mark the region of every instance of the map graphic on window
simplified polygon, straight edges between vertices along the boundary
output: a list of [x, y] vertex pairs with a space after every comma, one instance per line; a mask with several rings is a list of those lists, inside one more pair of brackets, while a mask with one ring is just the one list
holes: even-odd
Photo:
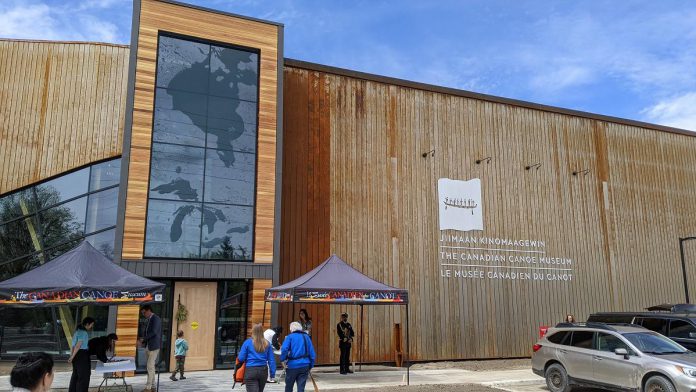
[[241, 261], [251, 261], [253, 257], [253, 241], [256, 165], [259, 55], [255, 52], [168, 36], [159, 36], [153, 131], [153, 137], [145, 250], [145, 257], [187, 259], [211, 259]]

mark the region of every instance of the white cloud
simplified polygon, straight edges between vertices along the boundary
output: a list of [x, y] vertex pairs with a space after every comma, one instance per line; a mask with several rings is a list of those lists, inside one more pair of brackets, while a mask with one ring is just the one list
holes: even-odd
[[549, 70], [545, 73], [538, 73], [531, 78], [530, 83], [531, 87], [535, 89], [543, 89], [548, 92], [552, 92], [564, 89], [570, 87], [576, 87], [591, 82], [594, 78], [592, 70], [582, 66], [576, 65], [561, 66], [556, 69]]
[[646, 116], [647, 121], [669, 126], [696, 131], [696, 92], [690, 92], [685, 94], [666, 99], [659, 102], [651, 107], [644, 109], [641, 113]]
[[128, 0], [82, 0], [78, 6], [72, 11], [78, 11], [95, 9], [102, 8], [108, 8], [112, 7], [116, 5], [121, 6], [128, 6], [132, 3]]
[[601, 14], [581, 10], [544, 16], [534, 24], [534, 31], [527, 37], [523, 45], [512, 46], [509, 61], [519, 66], [521, 76], [527, 80], [529, 88], [534, 90], [539, 97], [557, 97], [560, 92], [578, 86], [601, 82], [610, 78], [635, 92], [662, 95], [687, 86], [696, 86], [696, 74], [692, 71], [696, 65], [696, 41], [687, 37], [696, 37], [696, 11], [670, 11], [652, 14], [652, 10], [633, 9], [618, 17], [622, 7]]
[[112, 23], [90, 16], [84, 16], [80, 18], [80, 23], [83, 31], [81, 35], [85, 37], [89, 37], [89, 40], [104, 42], [117, 42], [118, 30], [117, 26]]
[[0, 37], [7, 38], [79, 41], [116, 42], [128, 36], [110, 19], [114, 19], [114, 13], [124, 12], [123, 11], [128, 2], [124, 0], [94, 0], [81, 2], [77, 4], [64, 3], [59, 6], [50, 6], [46, 3], [40, 1], [28, 3], [19, 1], [3, 0], [0, 4]]
[[50, 8], [45, 4], [39, 3], [31, 5], [19, 5], [6, 9], [0, 8], [0, 36], [10, 38], [56, 39], [57, 20], [50, 15]]

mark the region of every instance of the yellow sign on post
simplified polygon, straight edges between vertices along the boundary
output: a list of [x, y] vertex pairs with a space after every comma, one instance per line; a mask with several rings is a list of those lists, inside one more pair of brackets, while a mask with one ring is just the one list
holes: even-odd
[[191, 323], [191, 327], [193, 330], [197, 330], [199, 326], [199, 323], [195, 321]]

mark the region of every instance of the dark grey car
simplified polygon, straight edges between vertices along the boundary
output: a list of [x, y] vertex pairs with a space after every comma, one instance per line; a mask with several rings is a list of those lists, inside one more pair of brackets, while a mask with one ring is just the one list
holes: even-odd
[[675, 341], [681, 345], [692, 351], [696, 351], [696, 314], [690, 312], [678, 311], [677, 307], [677, 311], [655, 312], [604, 312], [591, 314], [587, 321], [590, 322], [599, 322], [609, 324], [635, 324], [659, 333]]

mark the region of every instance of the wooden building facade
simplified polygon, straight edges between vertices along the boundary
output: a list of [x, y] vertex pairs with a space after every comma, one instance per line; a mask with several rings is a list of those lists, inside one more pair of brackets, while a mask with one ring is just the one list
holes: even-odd
[[[686, 131], [419, 84], [296, 61], [285, 61], [285, 84], [281, 284], [311, 269], [334, 252], [368, 275], [393, 286], [408, 288], [411, 301], [411, 352], [414, 360], [528, 357], [540, 325], [553, 325], [569, 313], [582, 320], [595, 311], [639, 310], [654, 304], [685, 301], [678, 239], [696, 232], [696, 136]], [[438, 180], [442, 178], [482, 180], [483, 230], [464, 232], [438, 229]], [[394, 362], [394, 324], [404, 324], [404, 310], [366, 306], [364, 332], [365, 362]], [[338, 362], [336, 324], [342, 310], [348, 311], [355, 326], [358, 322], [357, 307], [334, 308], [314, 304], [307, 309], [314, 318], [314, 338], [319, 344], [321, 362]], [[281, 307], [283, 324], [293, 318], [299, 308]], [[694, 268], [687, 270], [691, 293], [695, 289]], [[687, 246], [687, 260], [696, 260], [696, 246]]]
[[[107, 158], [122, 157], [114, 260], [135, 273], [167, 282], [169, 301], [161, 311], [168, 319], [168, 339], [182, 328], [193, 347], [191, 369], [222, 367], [234, 354], [227, 326], [244, 321], [245, 328], [234, 332], [242, 338], [252, 323], [261, 321], [264, 288], [289, 281], [314, 268], [334, 252], [369, 277], [409, 290], [412, 361], [528, 357], [539, 326], [557, 323], [569, 312], [581, 319], [598, 310], [637, 310], [659, 303], [684, 301], [678, 238], [696, 234], [696, 137], [688, 131], [455, 90], [283, 59], [281, 25], [184, 5], [166, 0], [136, 1], [132, 46], [0, 40], [0, 200], [31, 185]], [[399, 346], [395, 330], [404, 328], [405, 312], [397, 307], [366, 307], [362, 335], [357, 307], [312, 305], [306, 307], [313, 320], [313, 338], [321, 363], [338, 363], [338, 345], [335, 328], [340, 312], [347, 311], [358, 335], [365, 337], [363, 362], [393, 362]], [[437, 188], [440, 179], [480, 181], [481, 230], [439, 230], [444, 205]], [[203, 248], [220, 237], [203, 215], [253, 209], [253, 255], [225, 260]], [[240, 61], [237, 69], [258, 71], [257, 84], [243, 82], [230, 93], [219, 89], [211, 75], [204, 93], [187, 84], [169, 85], [182, 70], [197, 68], [192, 58], [205, 51], [210, 67], [230, 73], [223, 61]], [[227, 193], [208, 196], [211, 185], [204, 178], [196, 189], [194, 171], [205, 178], [209, 164], [222, 171], [253, 155], [253, 201], [225, 201]], [[158, 244], [148, 247], [148, 238], [158, 238], [165, 223], [150, 220], [150, 209], [168, 202], [187, 208], [187, 213], [166, 221], [166, 226], [195, 217], [201, 221], [164, 234], [188, 241], [180, 248], [199, 257], [170, 255]], [[125, 307], [113, 315], [122, 354], [134, 354], [138, 325], [137, 309]], [[231, 100], [242, 122], [190, 104], [189, 94], [209, 101]], [[295, 318], [300, 306], [282, 305], [273, 308], [273, 319], [285, 327]], [[225, 139], [218, 120], [231, 120], [242, 127], [234, 139]], [[179, 300], [190, 311], [187, 321], [175, 322]], [[696, 266], [688, 263], [689, 290], [696, 292]], [[181, 164], [167, 166], [173, 150], [186, 152]], [[686, 244], [686, 260], [696, 260], [696, 244]], [[182, 56], [170, 62], [162, 53]], [[187, 116], [163, 117], [176, 110]], [[245, 232], [230, 226], [228, 234]], [[179, 187], [185, 179], [193, 190]], [[264, 324], [270, 326], [270, 311]]]

